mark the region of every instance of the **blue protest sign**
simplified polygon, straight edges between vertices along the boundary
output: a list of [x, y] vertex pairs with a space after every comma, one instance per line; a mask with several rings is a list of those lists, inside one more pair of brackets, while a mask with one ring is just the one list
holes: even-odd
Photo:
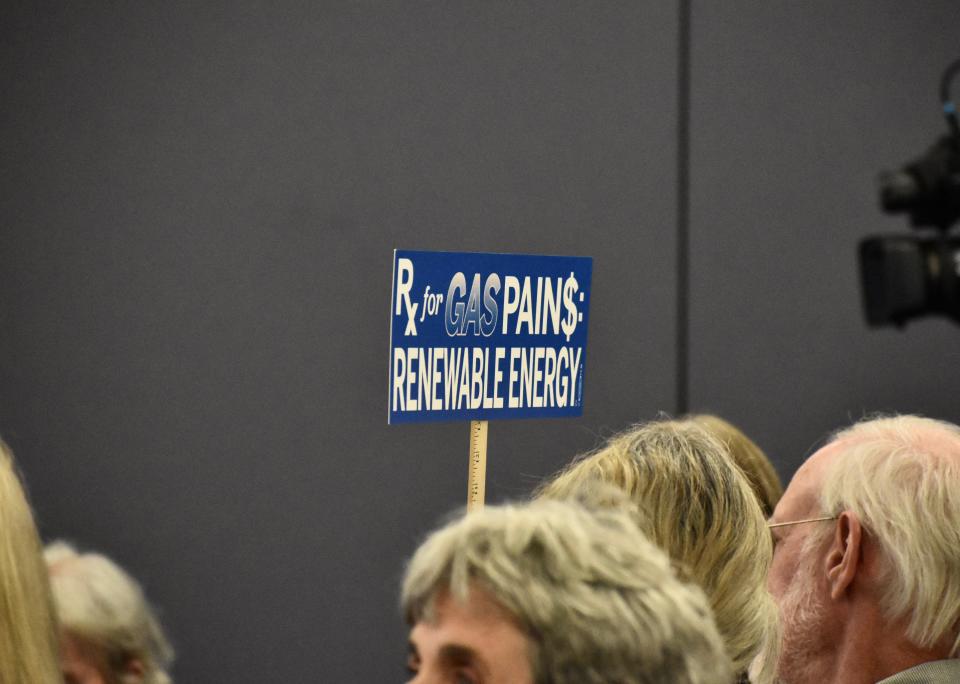
[[388, 423], [448, 420], [490, 420], [510, 418], [581, 416], [592, 266], [592, 258], [528, 255], [412, 251], [394, 250], [392, 291]]

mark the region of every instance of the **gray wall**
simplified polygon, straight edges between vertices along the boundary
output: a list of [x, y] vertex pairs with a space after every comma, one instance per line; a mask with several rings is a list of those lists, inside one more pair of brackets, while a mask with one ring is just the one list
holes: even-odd
[[[65, 537], [108, 552], [135, 572], [160, 608], [180, 654], [175, 673], [182, 682], [401, 682], [406, 633], [394, 606], [403, 559], [438, 518], [466, 498], [467, 425], [386, 426], [387, 342], [392, 248], [583, 254], [595, 257], [584, 417], [573, 421], [506, 421], [491, 425], [488, 500], [522, 496], [543, 476], [619, 427], [675, 408], [678, 7], [674, 2], [253, 3], [244, 2], [115, 6], [6, 4], [0, 23], [0, 430], [19, 455], [45, 537]], [[859, 309], [854, 248], [857, 237], [878, 229], [907, 230], [875, 209], [874, 174], [918, 154], [942, 130], [934, 94], [939, 70], [955, 55], [960, 6], [943, 0], [906, 12], [900, 3], [694, 3], [692, 17], [690, 408], [714, 410], [742, 424], [769, 451], [786, 478], [822, 432], [870, 409], [900, 409], [960, 420], [950, 397], [960, 382], [955, 325], [928, 320], [903, 333], [866, 331]]]
[[944, 319], [927, 319], [902, 331], [867, 329], [862, 317], [855, 246], [866, 234], [910, 232], [906, 219], [880, 213], [875, 181], [879, 170], [898, 167], [918, 156], [946, 130], [937, 91], [941, 71], [959, 55], [960, 2], [817, 2], [695, 2], [692, 22], [691, 243], [691, 404], [698, 409], [716, 411], [740, 424], [772, 456], [786, 479], [817, 441], [842, 424], [876, 411], [916, 412], [960, 423], [960, 408], [955, 399], [960, 383], [960, 328]]

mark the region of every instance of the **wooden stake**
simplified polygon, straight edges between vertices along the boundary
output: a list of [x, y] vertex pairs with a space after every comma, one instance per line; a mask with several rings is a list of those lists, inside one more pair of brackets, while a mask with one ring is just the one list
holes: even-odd
[[471, 421], [470, 432], [470, 456], [468, 480], [467, 512], [483, 508], [485, 496], [485, 486], [487, 451], [488, 421]]

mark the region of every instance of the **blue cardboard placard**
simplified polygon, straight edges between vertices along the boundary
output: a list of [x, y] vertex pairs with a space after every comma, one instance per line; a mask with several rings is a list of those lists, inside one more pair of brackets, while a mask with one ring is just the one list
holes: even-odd
[[578, 416], [582, 414], [592, 259], [580, 257], [394, 250], [389, 373], [388, 423]]

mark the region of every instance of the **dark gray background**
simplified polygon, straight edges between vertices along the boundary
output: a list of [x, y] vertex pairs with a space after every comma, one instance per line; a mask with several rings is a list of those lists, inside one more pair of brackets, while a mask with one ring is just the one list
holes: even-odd
[[[676, 410], [679, 9], [677, 2], [241, 2], [233, 3], [4, 3], [0, 24], [0, 430], [19, 456], [45, 537], [65, 537], [109, 553], [136, 573], [161, 611], [180, 655], [174, 672], [180, 682], [401, 682], [405, 640], [395, 598], [403, 561], [423, 534], [466, 495], [467, 425], [386, 426], [389, 287], [392, 248], [584, 254], [595, 258], [584, 416], [575, 420], [491, 424], [488, 500], [523, 496], [542, 477], [628, 423]], [[958, 421], [957, 326], [930, 319], [901, 332], [866, 330], [860, 311], [854, 244], [866, 232], [907, 230], [904, 220], [882, 216], [876, 207], [874, 175], [918, 155], [943, 129], [935, 93], [939, 72], [959, 51], [960, 4], [943, 2], [695, 2], [692, 9], [690, 180], [690, 409], [718, 411], [754, 434], [786, 478], [824, 432], [874, 409], [913, 411]]]

